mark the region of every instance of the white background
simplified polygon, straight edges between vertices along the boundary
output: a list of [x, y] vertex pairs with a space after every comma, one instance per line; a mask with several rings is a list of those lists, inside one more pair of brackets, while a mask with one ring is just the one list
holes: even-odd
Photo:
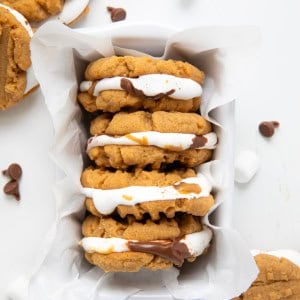
[[[261, 168], [257, 175], [248, 185], [236, 185], [233, 216], [233, 225], [242, 235], [250, 248], [270, 249], [291, 248], [300, 251], [300, 203], [299, 192], [300, 180], [298, 173], [300, 166], [299, 154], [300, 150], [298, 117], [300, 106], [299, 84], [300, 54], [300, 2], [296, 0], [225, 0], [160, 0], [133, 0], [111, 1], [91, 0], [91, 10], [85, 23], [101, 25], [110, 23], [110, 19], [104, 8], [106, 5], [121, 6], [127, 9], [127, 22], [145, 21], [164, 24], [179, 28], [185, 28], [198, 25], [256, 25], [261, 29], [262, 45], [257, 55], [257, 71], [253, 74], [241, 74], [240, 84], [246, 87], [238, 100], [236, 109], [237, 151], [244, 149], [251, 149], [257, 152], [261, 159]], [[40, 244], [55, 217], [55, 205], [52, 193], [52, 186], [55, 180], [55, 168], [48, 155], [48, 151], [53, 141], [53, 132], [51, 122], [40, 92], [38, 92], [8, 112], [0, 112], [0, 170], [4, 169], [9, 163], [18, 162], [23, 166], [24, 174], [21, 183], [22, 200], [18, 203], [0, 192], [0, 299], [4, 299], [4, 292], [9, 283], [21, 274], [29, 272], [32, 266]], [[257, 126], [263, 120], [278, 120], [282, 125], [271, 140], [264, 139], [257, 133]], [[0, 174], [0, 187], [4, 185], [6, 178]], [[104, 9], [92, 9], [101, 1]]]

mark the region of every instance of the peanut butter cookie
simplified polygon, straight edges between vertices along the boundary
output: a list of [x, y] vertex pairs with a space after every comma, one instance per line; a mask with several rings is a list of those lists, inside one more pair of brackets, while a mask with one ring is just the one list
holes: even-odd
[[255, 260], [260, 272], [258, 276], [249, 289], [238, 298], [234, 299], [253, 300], [300, 300], [300, 267], [284, 257], [280, 258], [267, 254], [260, 254], [255, 256]]
[[16, 10], [22, 14], [29, 22], [40, 22], [49, 18], [53, 16], [58, 16], [59, 20], [68, 25], [73, 23], [87, 12], [88, 0], [71, 0], [67, 1], [63, 0], [0, 0], [0, 4], [1, 3], [10, 7]]
[[0, 4], [0, 110], [5, 110], [16, 104], [24, 98], [37, 84], [34, 80], [28, 80], [27, 74], [31, 65], [29, 43], [30, 45], [30, 39], [32, 35], [32, 31], [26, 19], [16, 11], [10, 8]]
[[0, 0], [0, 4], [1, 3], [8, 6], [18, 11], [30, 22], [34, 21], [38, 22], [48, 18], [49, 16], [57, 14], [62, 10], [64, 2], [63, 0]]
[[161, 111], [150, 113], [142, 111], [131, 113], [121, 112], [112, 116], [108, 114], [103, 114], [91, 122], [90, 133], [93, 135], [98, 135], [103, 134], [119, 136], [136, 132], [155, 131], [163, 133], [187, 133], [201, 135], [211, 132], [212, 128], [211, 124], [203, 117], [195, 113], [165, 112]]
[[201, 103], [200, 98], [196, 98], [188, 100], [175, 100], [167, 96], [163, 96], [162, 98], [155, 100], [145, 97], [142, 98], [135, 95], [130, 94], [125, 91], [107, 90], [102, 92], [97, 96], [93, 96], [92, 91], [86, 92], [80, 92], [78, 95], [78, 100], [86, 111], [91, 112], [95, 112], [99, 110], [105, 112], [109, 112], [113, 113], [128, 109], [132, 110], [137, 110], [144, 109], [151, 112], [160, 111], [167, 111], [190, 112], [196, 112], [200, 110], [200, 105]]

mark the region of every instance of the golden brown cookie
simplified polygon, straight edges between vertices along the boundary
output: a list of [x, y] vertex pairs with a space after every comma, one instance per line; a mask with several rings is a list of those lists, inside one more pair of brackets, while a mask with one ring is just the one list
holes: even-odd
[[130, 94], [126, 91], [108, 90], [100, 93], [97, 97], [93, 96], [92, 92], [80, 92], [78, 95], [78, 100], [86, 111], [91, 112], [95, 112], [99, 110], [105, 112], [109, 112], [113, 113], [118, 112], [122, 110], [131, 110], [131, 111], [143, 109], [151, 112], [160, 111], [167, 111], [190, 112], [198, 112], [200, 109], [200, 97], [195, 98], [188, 100], [176, 100], [166, 96], [156, 100], [146, 97], [142, 98], [135, 95]]
[[300, 300], [300, 267], [285, 258], [280, 258], [266, 254], [260, 254], [255, 256], [255, 260], [259, 270], [259, 275], [253, 283], [251, 287], [237, 299], [250, 300]]
[[[154, 222], [148, 219], [138, 223], [134, 218], [130, 217], [120, 221], [110, 217], [106, 218], [99, 218], [95, 216], [90, 216], [85, 219], [82, 228], [82, 232], [85, 237], [110, 239], [115, 237], [123, 240], [129, 248], [120, 252], [120, 242], [114, 246], [110, 246], [108, 250], [102, 251], [97, 250], [95, 241], [81, 242], [86, 251], [85, 256], [88, 261], [93, 264], [98, 266], [107, 272], [136, 272], [143, 268], [152, 270], [165, 269], [170, 267], [174, 264], [182, 264], [184, 257], [189, 261], [194, 261], [195, 256], [188, 252], [187, 248], [179, 249], [177, 244], [177, 249], [171, 249], [175, 252], [168, 252], [167, 248], [171, 241], [178, 241], [188, 235], [202, 232], [203, 228], [199, 218], [183, 214], [170, 220], [164, 218], [157, 222]], [[164, 244], [163, 249], [159, 247], [152, 251], [148, 251], [142, 247], [153, 241]], [[207, 236], [205, 245], [202, 252], [209, 246], [211, 236]], [[136, 241], [136, 244], [131, 245], [132, 241]], [[177, 259], [181, 259], [181, 263], [178, 262]], [[132, 246], [135, 250], [130, 250]], [[102, 243], [107, 241], [102, 240]], [[173, 242], [172, 247], [175, 247]], [[198, 252], [198, 255], [202, 254]]]
[[103, 254], [95, 253], [85, 253], [85, 258], [92, 264], [97, 266], [102, 269], [106, 272], [138, 272], [141, 268], [148, 269], [154, 271], [158, 270], [167, 269], [173, 266], [171, 262], [161, 257], [146, 253], [138, 252], [125, 252], [121, 253], [112, 253], [107, 255]]
[[198, 111], [200, 106], [200, 98], [201, 94], [181, 99], [180, 98], [174, 99], [171, 92], [166, 94], [162, 93], [155, 97], [145, 94], [131, 88], [127, 88], [122, 85], [123, 90], [118, 90], [114, 88], [105, 89], [95, 94], [95, 86], [96, 82], [102, 79], [114, 77], [137, 78], [146, 75], [161, 74], [190, 79], [201, 85], [204, 81], [204, 73], [192, 65], [186, 62], [171, 60], [161, 60], [148, 57], [138, 57], [126, 56], [122, 57], [112, 56], [113, 57], [102, 58], [89, 64], [85, 73], [85, 78], [93, 84], [87, 88], [81, 88], [81, 92], [78, 97], [79, 101], [87, 111], [92, 112], [99, 110], [106, 112], [116, 112], [126, 109], [134, 110], [143, 109], [148, 110], [152, 112], [161, 110], [166, 111], [193, 112]]
[[101, 189], [116, 189], [131, 186], [137, 186], [135, 185], [144, 186], [165, 186], [172, 185], [177, 182], [185, 178], [194, 177], [197, 175], [193, 169], [183, 169], [175, 170], [171, 172], [166, 172], [137, 170], [133, 172], [128, 172], [119, 170], [115, 171], [116, 172], [97, 168], [89, 167], [83, 171], [81, 178], [81, 182], [84, 187], [89, 187]]
[[121, 112], [114, 115], [106, 114], [102, 114], [91, 122], [90, 131], [91, 135], [97, 135], [104, 134], [118, 136], [128, 134], [135, 132], [155, 131], [163, 133], [187, 133], [199, 135], [207, 134], [212, 131], [212, 126], [208, 121], [201, 116], [195, 113], [166, 112], [162, 111], [151, 113], [140, 111], [132, 113]]
[[9, 6], [14, 9], [18, 11], [27, 18], [28, 22], [38, 22], [48, 18], [52, 15], [58, 14], [62, 9], [64, 4], [64, 0], [0, 0], [0, 3]]
[[[119, 169], [125, 169], [132, 165], [141, 168], [150, 166], [154, 169], [158, 169], [163, 165], [178, 162], [182, 165], [188, 167], [194, 167], [211, 159], [213, 151], [211, 149], [215, 146], [215, 142], [203, 135], [211, 132], [212, 128], [211, 124], [198, 114], [192, 113], [168, 112], [160, 111], [152, 113], [142, 111], [138, 111], [133, 113], [118, 113], [113, 116], [109, 114], [103, 114], [99, 116], [91, 122], [90, 132], [94, 137], [91, 138], [87, 147], [89, 157], [100, 167], [111, 167]], [[103, 145], [100, 140], [103, 139], [103, 134], [113, 138], [122, 136], [127, 139], [129, 143], [136, 143], [132, 145], [117, 145], [112, 141]], [[143, 138], [137, 138], [133, 135], [138, 132], [144, 132]], [[153, 145], [149, 139], [150, 134], [157, 134], [158, 136], [152, 139]], [[182, 133], [181, 137], [171, 135], [175, 133]], [[167, 135], [169, 135], [173, 136], [166, 140]], [[186, 148], [182, 147], [189, 141]], [[212, 141], [212, 147], [208, 146]], [[178, 140], [182, 138], [182, 143]], [[155, 133], [148, 133], [152, 131]]]
[[[196, 177], [194, 169], [180, 170], [165, 173], [156, 171], [149, 171], [137, 170], [133, 172], [118, 171], [114, 172], [106, 170], [87, 168], [82, 174], [81, 180], [83, 187], [106, 190], [126, 188], [132, 186], [140, 186], [147, 187], [156, 186], [160, 187], [169, 186], [173, 186], [184, 179]], [[132, 205], [125, 205], [123, 204], [117, 205], [115, 211], [123, 218], [130, 215], [134, 216], [137, 220], [141, 220], [148, 213], [152, 220], [159, 220], [163, 214], [164, 215], [169, 218], [173, 218], [177, 212], [183, 212], [197, 216], [204, 216], [214, 204], [214, 199], [209, 192], [204, 196], [188, 199], [189, 190], [183, 190], [181, 199], [165, 200], [156, 199], [156, 201], [149, 201]], [[85, 203], [88, 210], [93, 214], [100, 217], [102, 215], [96, 208], [94, 201], [91, 197], [87, 197]], [[191, 185], [192, 188], [196, 186]]]
[[[119, 205], [116, 210], [119, 216], [123, 218], [130, 215], [134, 216], [138, 220], [142, 220], [145, 214], [149, 214], [152, 220], [159, 220], [163, 214], [168, 218], [173, 218], [177, 212], [183, 212], [194, 215], [199, 216], [205, 216], [209, 210], [214, 204], [214, 199], [211, 195], [209, 196], [191, 200], [185, 199], [174, 200], [156, 201], [149, 202], [137, 204], [133, 206]], [[87, 198], [85, 203], [87, 210], [91, 212], [94, 216], [102, 216], [97, 210], [91, 198]]]
[[164, 60], [154, 59], [150, 57], [140, 57], [124, 56], [122, 57], [113, 56], [109, 57], [103, 58], [89, 64], [85, 73], [86, 80], [97, 80], [117, 76], [131, 77], [132, 78], [147, 74], [167, 74], [185, 78], [189, 78], [201, 84], [204, 82], [204, 73], [191, 64], [185, 62], [172, 60]]
[[82, 228], [83, 235], [87, 237], [92, 237], [94, 236], [107, 238], [112, 237], [117, 237], [129, 240], [149, 241], [158, 240], [165, 240], [169, 239], [173, 240], [184, 235], [203, 230], [199, 217], [195, 217], [187, 214], [181, 214], [172, 219], [163, 218], [160, 220], [155, 222], [149, 219], [145, 219], [143, 222], [139, 222], [132, 217], [128, 217], [122, 220], [118, 220], [111, 217], [99, 217], [91, 215], [87, 217], [83, 223]]
[[107, 145], [102, 147], [95, 147], [88, 151], [89, 158], [96, 163], [99, 167], [112, 167], [118, 169], [126, 169], [130, 166], [135, 166], [139, 168], [144, 168], [150, 165], [152, 169], [160, 169], [162, 165], [176, 163], [180, 163], [180, 165], [188, 167], [194, 167], [208, 161], [212, 158], [213, 151], [206, 149], [191, 149], [180, 151], [173, 151], [151, 146], [129, 146]]
[[29, 44], [32, 33], [31, 29], [26, 20], [17, 12], [10, 8], [4, 6], [0, 4], [0, 110], [4, 110], [13, 106], [23, 99], [25, 95], [31, 91], [34, 86], [27, 86], [27, 72], [31, 65]]
[[68, 5], [65, 5], [65, 0], [0, 0], [0, 2], [18, 11], [27, 18], [28, 22], [40, 22], [57, 15], [57, 19], [66, 24], [70, 25], [74, 23], [88, 12], [88, 0], [74, 0], [68, 1]]

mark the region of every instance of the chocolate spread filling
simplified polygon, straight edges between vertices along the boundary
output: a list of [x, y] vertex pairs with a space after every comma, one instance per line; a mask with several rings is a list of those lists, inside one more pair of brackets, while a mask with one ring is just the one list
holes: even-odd
[[206, 145], [207, 141], [208, 141], [206, 137], [199, 135], [201, 136], [195, 136], [192, 140], [193, 143], [190, 146], [191, 149], [195, 149], [197, 148], [204, 147]]
[[182, 243], [178, 241], [161, 241], [157, 242], [153, 241], [149, 242], [145, 242], [137, 241], [139, 242], [132, 241], [128, 241], [128, 246], [131, 251], [141, 252], [153, 254], [167, 259], [171, 261], [175, 264], [181, 266], [186, 258], [190, 257], [191, 255], [186, 244]]
[[156, 95], [152, 96], [146, 96], [143, 91], [143, 90], [136, 89], [130, 80], [125, 78], [122, 78], [120, 84], [121, 88], [129, 93], [134, 95], [138, 97], [145, 98], [150, 98], [154, 100], [158, 100], [166, 96], [168, 96], [174, 93], [176, 91], [173, 89], [165, 93], [160, 93]]

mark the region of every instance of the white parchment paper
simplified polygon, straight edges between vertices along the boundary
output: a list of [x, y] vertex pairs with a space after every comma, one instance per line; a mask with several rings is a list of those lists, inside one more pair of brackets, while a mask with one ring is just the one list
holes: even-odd
[[[209, 253], [191, 264], [186, 264], [180, 275], [176, 268], [158, 272], [143, 271], [136, 274], [121, 273], [105, 274], [99, 269], [91, 266], [83, 260], [83, 252], [78, 245], [81, 235], [81, 224], [84, 213], [83, 196], [79, 194], [80, 177], [84, 164], [82, 155], [87, 140], [80, 122], [81, 113], [76, 100], [78, 82], [82, 80], [83, 72], [87, 62], [103, 56], [132, 54], [143, 55], [142, 51], [148, 51], [148, 55], [155, 53], [164, 53], [162, 57], [186, 60], [204, 70], [207, 76], [203, 97], [202, 114], [215, 123], [220, 140], [220, 146], [215, 155], [216, 160], [201, 167], [202, 171], [215, 182], [216, 202], [215, 209], [223, 202], [231, 201], [233, 196], [228, 186], [228, 178], [232, 178], [232, 156], [226, 154], [226, 136], [233, 134], [233, 128], [227, 127], [225, 120], [232, 119], [233, 115], [222, 116], [222, 106], [238, 97], [238, 89], [242, 76], [242, 64], [249, 45], [256, 41], [257, 33], [253, 28], [241, 27], [209, 27], [195, 28], [176, 33], [161, 43], [156, 43], [153, 48], [153, 39], [148, 39], [149, 25], [143, 41], [132, 49], [132, 39], [117, 39], [113, 37], [110, 28], [74, 30], [56, 22], [49, 22], [41, 27], [35, 34], [31, 45], [33, 66], [52, 118], [55, 131], [55, 142], [51, 151], [51, 156], [65, 175], [55, 188], [55, 200], [57, 204], [57, 218], [41, 251], [30, 280], [28, 294], [24, 299], [37, 300], [63, 300], [124, 299], [140, 291], [151, 291], [150, 299], [160, 299], [161, 288], [165, 287], [174, 298], [185, 299], [207, 299], [226, 300], [238, 295], [246, 289], [256, 277], [257, 271], [252, 256], [236, 232], [227, 226], [214, 226], [207, 217], [203, 220], [214, 229], [214, 241]], [[126, 35], [135, 36], [135, 26], [130, 26]], [[155, 35], [157, 28], [153, 27], [151, 36]], [[218, 216], [211, 220], [218, 220]]]

